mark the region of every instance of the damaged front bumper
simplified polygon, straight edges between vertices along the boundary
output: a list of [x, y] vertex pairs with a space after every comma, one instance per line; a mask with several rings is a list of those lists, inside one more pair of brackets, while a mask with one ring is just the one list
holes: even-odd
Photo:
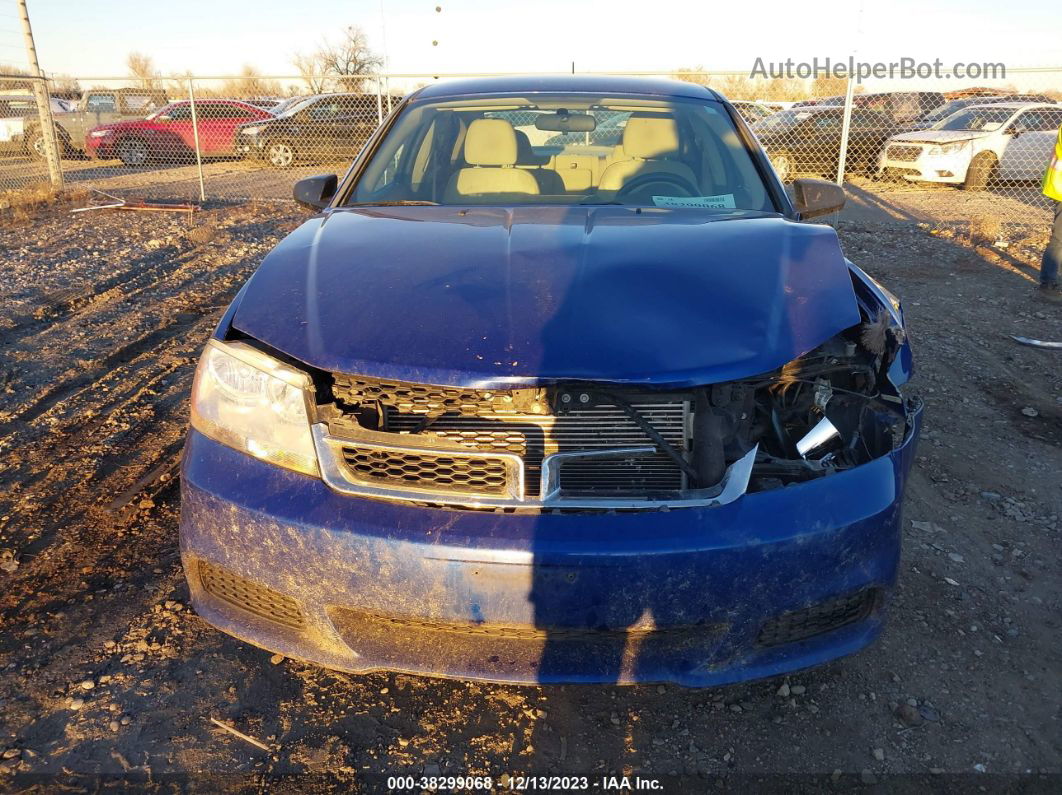
[[795, 485], [745, 495], [725, 505], [670, 510], [520, 514], [446, 509], [345, 496], [318, 480], [264, 463], [190, 432], [182, 473], [181, 550], [195, 608], [209, 623], [254, 645], [351, 673], [384, 670], [515, 683], [670, 682], [691, 686], [715, 685], [787, 673], [855, 652], [872, 642], [882, 630], [884, 605], [896, 578], [901, 529], [901, 499], [920, 427], [921, 405], [911, 403], [906, 439], [891, 453], [854, 468]]

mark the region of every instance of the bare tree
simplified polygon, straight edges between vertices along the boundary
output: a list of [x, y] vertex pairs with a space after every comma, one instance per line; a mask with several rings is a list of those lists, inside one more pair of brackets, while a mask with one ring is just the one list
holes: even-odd
[[264, 79], [259, 70], [249, 64], [245, 64], [238, 78], [226, 80], [221, 86], [220, 95], [230, 97], [252, 97], [275, 96], [282, 94], [282, 88], [279, 82], [275, 80]]
[[683, 67], [678, 69], [672, 76], [677, 80], [693, 83], [699, 85], [708, 86], [710, 83], [710, 77], [706, 74], [703, 66], [699, 65], [693, 68]]
[[728, 99], [743, 100], [750, 100], [756, 98], [757, 86], [757, 82], [748, 76], [744, 75], [728, 75], [716, 86]]
[[807, 87], [804, 81], [796, 78], [772, 78], [764, 82], [759, 98], [778, 101], [788, 101], [799, 100], [807, 98]]
[[318, 57], [318, 52], [306, 55], [298, 54], [294, 56], [293, 63], [311, 94], [318, 94], [327, 91], [330, 80], [323, 72], [323, 68]]
[[317, 51], [309, 55], [296, 55], [292, 61], [312, 93], [319, 93], [335, 86], [342, 90], [354, 92], [361, 91], [364, 83], [364, 76], [375, 74], [383, 63], [383, 58], [371, 50], [366, 34], [359, 27], [351, 25], [346, 28], [342, 39], [337, 43], [325, 41]]
[[836, 77], [817, 77], [812, 81], [810, 93], [812, 97], [818, 98], [845, 95], [847, 90], [847, 79]]
[[126, 64], [129, 75], [135, 83], [136, 87], [144, 89], [156, 89], [161, 88], [161, 75], [155, 68], [151, 57], [135, 51], [128, 54]]

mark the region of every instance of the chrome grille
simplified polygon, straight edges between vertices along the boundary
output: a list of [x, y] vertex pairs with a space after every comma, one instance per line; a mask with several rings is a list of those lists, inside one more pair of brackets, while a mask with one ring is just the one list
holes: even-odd
[[[537, 496], [543, 457], [553, 453], [636, 447], [654, 444], [644, 430], [618, 406], [598, 405], [555, 415], [521, 413], [487, 416], [448, 415], [437, 418], [429, 427], [415, 436], [421, 444], [430, 446], [433, 439], [482, 451], [508, 452], [520, 456], [524, 462], [528, 496]], [[659, 453], [623, 459], [569, 461], [560, 470], [560, 483], [563, 491], [575, 494], [623, 494], [682, 490], [685, 486], [684, 474], [669, 456]], [[630, 402], [654, 429], [678, 451], [686, 452], [689, 402], [681, 401]], [[388, 411], [385, 430], [409, 435], [424, 423], [423, 416]]]
[[923, 150], [921, 146], [913, 145], [901, 145], [897, 144], [888, 146], [887, 155], [887, 159], [903, 162], [913, 162], [920, 156]]

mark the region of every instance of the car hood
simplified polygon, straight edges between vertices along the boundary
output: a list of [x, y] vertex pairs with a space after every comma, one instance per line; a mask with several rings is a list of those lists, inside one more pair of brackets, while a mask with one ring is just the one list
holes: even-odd
[[309, 365], [331, 371], [423, 383], [487, 387], [575, 379], [681, 387], [736, 379], [774, 370], [860, 320], [848, 268], [832, 228], [795, 223], [773, 214], [729, 218], [696, 211], [595, 207], [463, 208], [449, 207], [378, 207], [339, 210], [307, 221], [273, 250], [246, 286], [231, 323], [239, 331]]
[[958, 130], [954, 131], [938, 130], [919, 130], [896, 135], [890, 138], [890, 142], [917, 142], [938, 144], [972, 140], [989, 136], [996, 131], [980, 132]]

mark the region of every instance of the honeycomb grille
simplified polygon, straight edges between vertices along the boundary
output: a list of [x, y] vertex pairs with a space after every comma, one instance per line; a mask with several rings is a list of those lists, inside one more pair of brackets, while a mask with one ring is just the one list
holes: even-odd
[[854, 594], [829, 600], [805, 609], [784, 614], [765, 623], [757, 640], [758, 645], [771, 646], [794, 642], [830, 631], [865, 618], [873, 608], [877, 595], [877, 590], [865, 590]]
[[922, 147], [918, 146], [900, 145], [893, 145], [888, 148], [887, 155], [888, 159], [904, 162], [912, 162], [918, 159], [922, 152]]
[[542, 389], [529, 389], [492, 391], [447, 387], [394, 381], [381, 381], [340, 374], [336, 374], [333, 389], [337, 397], [351, 405], [376, 402], [405, 414], [437, 416], [446, 413], [475, 416], [486, 413], [501, 414], [523, 408], [545, 412], [545, 398]]
[[304, 619], [298, 604], [294, 599], [255, 582], [239, 576], [224, 568], [201, 560], [198, 565], [198, 573], [204, 589], [213, 596], [245, 611], [285, 626], [300, 629], [304, 627]]
[[365, 484], [386, 487], [418, 487], [444, 492], [455, 492], [502, 496], [508, 493], [507, 472], [503, 461], [485, 457], [419, 453], [397, 449], [381, 449], [343, 445], [344, 464], [354, 479]]
[[[445, 416], [431, 424], [424, 436], [486, 452], [505, 452], [517, 455], [524, 460], [528, 494], [536, 497], [543, 456], [551, 453], [650, 445], [654, 441], [617, 406], [601, 405], [590, 408], [571, 411], [563, 415], [539, 415], [516, 413], [503, 417]], [[654, 491], [673, 491], [681, 489], [684, 483], [682, 472], [666, 454], [659, 453], [626, 460], [575, 461], [566, 463], [560, 474], [561, 488], [570, 494], [638, 494]], [[687, 404], [679, 401], [669, 402], [654, 401], [632, 403], [655, 430], [678, 450], [687, 450], [686, 429]], [[414, 434], [421, 419], [413, 415], [389, 414], [387, 420], [387, 431]]]

